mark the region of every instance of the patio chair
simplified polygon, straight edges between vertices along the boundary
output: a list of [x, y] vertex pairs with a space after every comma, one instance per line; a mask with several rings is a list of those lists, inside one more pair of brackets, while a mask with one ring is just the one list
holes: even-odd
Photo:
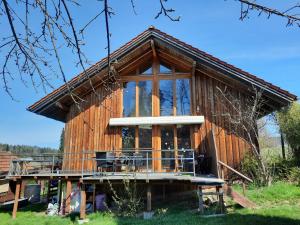
[[108, 168], [109, 169], [113, 170], [113, 160], [110, 154], [106, 154], [110, 152], [96, 152], [96, 159], [97, 171], [100, 172], [107, 172]]
[[135, 171], [140, 171], [141, 168], [143, 164], [143, 155], [140, 153], [134, 153], [133, 156], [133, 163]]

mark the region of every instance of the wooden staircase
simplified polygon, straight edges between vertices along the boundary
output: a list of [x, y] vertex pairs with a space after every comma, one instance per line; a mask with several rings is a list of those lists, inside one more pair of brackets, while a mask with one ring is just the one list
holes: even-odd
[[232, 186], [228, 184], [224, 184], [223, 188], [224, 192], [225, 195], [229, 197], [236, 203], [241, 206], [245, 208], [255, 208], [256, 206], [256, 204], [255, 203], [251, 201], [247, 198], [239, 193], [233, 190]]

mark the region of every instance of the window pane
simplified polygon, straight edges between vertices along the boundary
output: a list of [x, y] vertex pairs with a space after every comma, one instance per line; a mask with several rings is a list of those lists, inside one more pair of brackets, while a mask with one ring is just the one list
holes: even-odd
[[161, 127], [161, 149], [174, 149], [174, 130], [172, 126], [168, 126], [164, 127]]
[[179, 150], [184, 149], [191, 149], [190, 129], [190, 126], [182, 125], [177, 125], [177, 140], [178, 148]]
[[152, 114], [152, 81], [141, 81], [138, 83], [139, 87], [139, 116], [151, 116]]
[[190, 88], [189, 79], [180, 79], [176, 80], [176, 95], [177, 111], [176, 109], [177, 115], [189, 115], [191, 114], [190, 109]]
[[134, 82], [125, 82], [123, 86], [123, 116], [126, 117], [131, 117], [135, 116], [136, 105], [135, 104], [135, 98], [136, 94], [135, 87], [136, 83]]
[[152, 69], [152, 65], [147, 65], [147, 66], [140, 68], [140, 74], [145, 75], [152, 75], [153, 73]]
[[172, 73], [172, 69], [167, 66], [160, 64], [159, 69], [160, 73], [171, 74]]
[[162, 158], [162, 167], [168, 171], [170, 169], [174, 169], [175, 167], [174, 153], [173, 148], [174, 150], [174, 128], [171, 126], [167, 126], [165, 127], [161, 127], [161, 140]]
[[144, 126], [139, 126], [139, 148], [142, 149], [151, 149], [152, 147], [152, 127], [149, 125], [142, 125]]
[[168, 116], [173, 115], [173, 81], [171, 80], [160, 80], [159, 83], [159, 88], [160, 106], [160, 115], [163, 116]]
[[135, 127], [123, 127], [122, 130], [122, 148], [125, 149], [131, 149], [135, 148]]

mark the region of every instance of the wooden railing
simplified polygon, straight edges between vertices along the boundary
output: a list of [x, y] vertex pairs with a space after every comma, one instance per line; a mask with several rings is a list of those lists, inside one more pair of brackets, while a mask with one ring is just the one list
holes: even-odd
[[247, 181], [251, 183], [253, 183], [253, 180], [236, 170], [223, 162], [218, 160], [219, 173], [222, 179], [225, 180], [224, 172], [224, 168], [228, 169], [229, 170], [237, 175], [242, 178], [242, 184], [243, 194], [245, 197], [246, 187], [245, 181]]

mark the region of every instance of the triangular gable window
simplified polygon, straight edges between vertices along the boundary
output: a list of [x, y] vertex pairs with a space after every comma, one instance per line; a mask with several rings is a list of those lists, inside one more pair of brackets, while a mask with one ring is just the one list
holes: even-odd
[[153, 73], [152, 69], [152, 65], [149, 65], [149, 66], [142, 68], [141, 67], [141, 72], [139, 72], [143, 75], [152, 75]]
[[161, 64], [160, 63], [159, 69], [160, 73], [167, 74], [171, 74], [172, 73], [172, 69], [169, 67], [165, 65]]

